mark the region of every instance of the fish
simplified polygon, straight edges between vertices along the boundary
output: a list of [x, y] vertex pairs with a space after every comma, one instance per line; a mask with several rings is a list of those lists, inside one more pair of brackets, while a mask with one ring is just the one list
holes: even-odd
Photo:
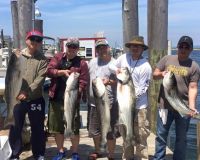
[[117, 74], [117, 80], [118, 78], [117, 87], [117, 98], [119, 106], [119, 122], [118, 122], [120, 126], [119, 129], [119, 131], [123, 139], [124, 147], [125, 149], [131, 146], [133, 146], [134, 140], [134, 129], [133, 131], [134, 123], [134, 110], [136, 101], [135, 90], [131, 75], [127, 67], [120, 69], [120, 73]]
[[17, 104], [21, 102], [15, 98], [18, 96], [21, 89], [23, 78], [25, 63], [25, 57], [22, 55], [20, 50], [14, 50], [11, 55], [9, 61], [6, 73], [5, 80], [5, 86], [4, 97], [7, 108], [7, 115], [4, 123], [4, 127], [6, 128], [10, 126], [15, 124], [14, 119], [13, 113], [14, 107]]
[[[169, 103], [183, 118], [183, 116], [187, 116], [191, 113], [191, 109], [190, 111], [188, 104], [186, 104], [180, 96], [179, 96], [177, 88], [177, 83], [176, 78], [173, 72], [169, 71], [168, 71], [164, 77], [163, 79], [163, 83], [164, 93], [166, 98]], [[191, 118], [200, 119], [200, 114], [198, 113]]]
[[106, 87], [103, 82], [101, 78], [99, 77], [98, 77], [92, 80], [92, 87], [95, 103], [96, 108], [97, 106], [97, 110], [99, 115], [101, 131], [100, 147], [100, 151], [103, 152], [105, 151], [107, 142], [107, 133], [111, 130], [110, 123], [110, 109], [111, 103], [109, 99]]
[[78, 84], [80, 73], [76, 72], [72, 72], [69, 76], [66, 82], [66, 86], [64, 96], [64, 121], [66, 125], [65, 134], [66, 137], [69, 137], [73, 135], [73, 121], [75, 113], [75, 109], [78, 96]]

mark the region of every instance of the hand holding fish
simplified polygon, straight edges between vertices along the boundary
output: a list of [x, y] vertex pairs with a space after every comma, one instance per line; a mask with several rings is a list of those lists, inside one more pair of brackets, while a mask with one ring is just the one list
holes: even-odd
[[57, 74], [58, 76], [62, 76], [69, 77], [69, 76], [71, 72], [72, 71], [65, 69], [67, 70], [58, 70]]
[[167, 71], [162, 71], [161, 73], [163, 78], [168, 72], [169, 71]]
[[157, 80], [164, 78], [164, 76], [170, 71], [163, 71], [157, 68], [156, 68], [153, 73], [153, 77], [156, 81]]
[[190, 108], [191, 112], [190, 110], [189, 116], [193, 117], [199, 113], [197, 109], [195, 108]]
[[103, 78], [102, 79], [103, 83], [105, 86], [110, 84], [110, 82], [109, 78], [105, 77]]
[[18, 57], [21, 55], [21, 50], [19, 49], [13, 49], [12, 52], [14, 54]]
[[27, 99], [27, 93], [23, 91], [22, 92], [21, 91], [17, 97], [17, 100], [23, 100]]
[[119, 67], [116, 71], [116, 75], [120, 73], [121, 73], [121, 69]]

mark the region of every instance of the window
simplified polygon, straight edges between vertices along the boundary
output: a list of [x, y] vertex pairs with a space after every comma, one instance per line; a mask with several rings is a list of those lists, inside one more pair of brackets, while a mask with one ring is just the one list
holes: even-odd
[[86, 48], [86, 57], [92, 57], [92, 48]]

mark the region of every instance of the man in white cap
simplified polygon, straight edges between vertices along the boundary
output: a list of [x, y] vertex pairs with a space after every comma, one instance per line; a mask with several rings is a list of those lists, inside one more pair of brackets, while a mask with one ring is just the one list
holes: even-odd
[[96, 159], [101, 157], [100, 149], [101, 129], [101, 122], [98, 120], [100, 119], [99, 115], [104, 113], [98, 113], [97, 107], [95, 106], [95, 102], [93, 93], [92, 88], [92, 80], [96, 78], [96, 77], [100, 77], [103, 81], [103, 82], [106, 87], [108, 95], [110, 102], [110, 112], [111, 120], [110, 124], [112, 129], [112, 131], [108, 132], [107, 137], [108, 155], [107, 155], [109, 160], [113, 160], [114, 159], [114, 155], [116, 139], [118, 136], [115, 131], [115, 124], [117, 123], [118, 115], [118, 107], [116, 99], [116, 79], [115, 74], [111, 73], [111, 72], [108, 67], [110, 63], [110, 62], [115, 61], [114, 60], [110, 54], [110, 49], [109, 45], [107, 41], [103, 39], [96, 41], [96, 43], [97, 57], [92, 59], [89, 63], [90, 82], [89, 103], [89, 127], [88, 125], [89, 132], [89, 136], [93, 138], [94, 143], [95, 147], [95, 151], [89, 155], [89, 160], [96, 160]]

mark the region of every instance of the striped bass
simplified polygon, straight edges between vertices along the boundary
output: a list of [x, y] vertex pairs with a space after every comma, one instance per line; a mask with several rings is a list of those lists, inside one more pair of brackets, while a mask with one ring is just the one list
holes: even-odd
[[4, 96], [7, 107], [7, 116], [4, 123], [4, 127], [7, 127], [15, 124], [14, 122], [14, 118], [13, 114], [14, 106], [20, 102], [16, 99], [21, 89], [23, 77], [24, 72], [25, 68], [25, 58], [24, 56], [20, 54], [20, 50], [14, 50], [10, 57], [6, 73], [5, 82], [5, 89]]
[[127, 67], [126, 68], [122, 68], [120, 69], [120, 73], [117, 74], [118, 83], [117, 86], [117, 98], [119, 106], [119, 116], [120, 134], [122, 135], [124, 143], [124, 147], [126, 148], [132, 146], [132, 145], [134, 138], [133, 124], [134, 120], [134, 116], [135, 100], [136, 102], [135, 95], [135, 90], [134, 85], [132, 81], [132, 78], [129, 71]]
[[107, 133], [109, 132], [110, 128], [110, 102], [107, 91], [106, 87], [103, 83], [102, 79], [98, 77], [92, 81], [92, 85], [93, 93], [95, 100], [95, 105], [97, 108], [97, 109], [99, 116], [101, 124], [101, 136], [100, 145], [100, 149], [102, 152], [105, 151], [107, 140]]
[[74, 135], [73, 134], [73, 130], [72, 125], [75, 113], [75, 109], [77, 101], [78, 95], [78, 83], [79, 75], [81, 75], [77, 72], [72, 72], [69, 76], [66, 82], [66, 87], [64, 95], [64, 120], [66, 123], [65, 135], [68, 136]]
[[[163, 80], [163, 84], [165, 96], [171, 106], [182, 116], [187, 116], [191, 113], [191, 109], [190, 111], [189, 107], [182, 99], [178, 94], [177, 89], [177, 84], [176, 79], [174, 73], [173, 73], [169, 71], [164, 77]], [[192, 118], [200, 119], [200, 114], [198, 113], [199, 114], [195, 114]]]

